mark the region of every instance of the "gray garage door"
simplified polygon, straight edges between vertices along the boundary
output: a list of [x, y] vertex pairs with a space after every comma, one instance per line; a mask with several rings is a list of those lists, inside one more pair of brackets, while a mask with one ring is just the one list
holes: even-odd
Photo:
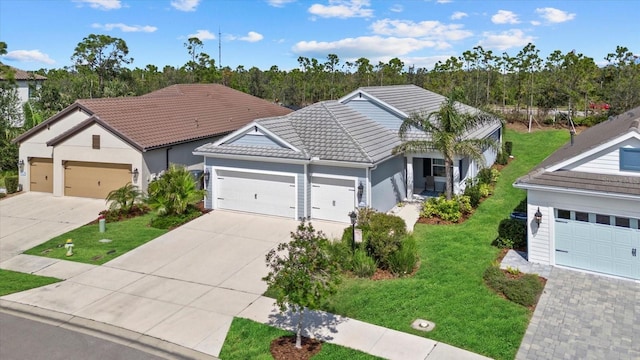
[[555, 243], [556, 264], [586, 270], [636, 279], [640, 279], [640, 231], [638, 227], [638, 219], [632, 219], [607, 215], [556, 209], [555, 238]]

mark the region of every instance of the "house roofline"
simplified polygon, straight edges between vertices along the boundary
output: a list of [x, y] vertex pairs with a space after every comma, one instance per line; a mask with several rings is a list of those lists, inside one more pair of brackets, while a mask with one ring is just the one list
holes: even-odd
[[625, 194], [609, 192], [605, 193], [596, 191], [588, 190], [584, 190], [572, 188], [563, 188], [548, 186], [520, 183], [516, 182], [512, 184], [513, 187], [525, 190], [545, 191], [549, 192], [579, 195], [587, 195], [606, 198], [612, 198], [619, 199], [632, 200], [636, 201], [640, 200], [640, 196], [634, 195]]
[[90, 109], [76, 101], [72, 104], [46, 120], [22, 134], [12, 140], [13, 144], [22, 142], [26, 140], [37, 133], [44, 128], [48, 127], [59, 120], [60, 120], [74, 111], [81, 111], [85, 113], [90, 116], [93, 116], [94, 114]]

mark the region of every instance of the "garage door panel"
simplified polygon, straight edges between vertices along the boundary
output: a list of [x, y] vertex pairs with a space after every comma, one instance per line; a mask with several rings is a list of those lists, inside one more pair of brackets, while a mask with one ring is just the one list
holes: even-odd
[[32, 158], [30, 161], [30, 191], [53, 193], [53, 159], [47, 158]]
[[70, 196], [96, 198], [104, 199], [110, 191], [117, 189], [131, 182], [131, 164], [125, 164], [84, 162], [69, 161], [65, 162], [64, 177], [65, 188], [64, 192], [65, 196]]
[[315, 219], [320, 219], [334, 221], [345, 222], [349, 221], [348, 213], [355, 209], [355, 180], [316, 176], [312, 176], [311, 201], [311, 217]]
[[217, 208], [288, 217], [295, 217], [296, 188], [294, 176], [223, 170], [218, 170], [216, 180]]

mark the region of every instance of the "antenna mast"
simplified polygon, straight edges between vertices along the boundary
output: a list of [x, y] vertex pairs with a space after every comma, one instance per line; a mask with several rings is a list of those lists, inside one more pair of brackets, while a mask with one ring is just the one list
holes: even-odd
[[221, 56], [221, 35], [220, 26], [219, 28], [219, 68], [222, 69]]

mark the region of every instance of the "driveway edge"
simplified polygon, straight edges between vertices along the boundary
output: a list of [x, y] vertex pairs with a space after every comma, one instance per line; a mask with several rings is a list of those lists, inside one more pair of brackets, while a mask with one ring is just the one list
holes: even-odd
[[204, 353], [153, 337], [115, 326], [88, 319], [33, 306], [0, 299], [0, 312], [45, 323], [89, 335], [143, 351], [147, 353], [168, 359], [184, 360], [188, 359], [219, 360], [218, 358]]

